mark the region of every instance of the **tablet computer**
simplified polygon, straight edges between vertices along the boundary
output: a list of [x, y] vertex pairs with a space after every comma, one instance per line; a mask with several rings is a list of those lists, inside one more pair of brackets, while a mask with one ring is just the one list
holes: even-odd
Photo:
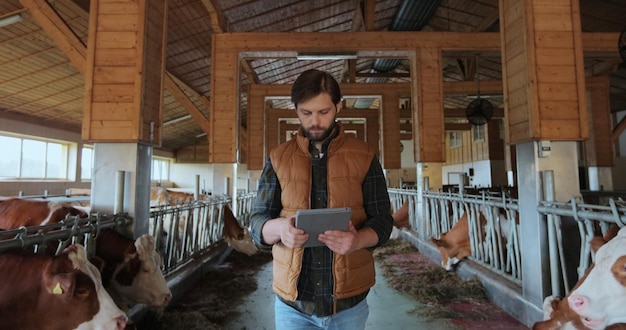
[[304, 230], [310, 236], [303, 246], [304, 247], [324, 246], [325, 244], [321, 242], [317, 239], [318, 235], [328, 230], [347, 230], [349, 226], [349, 222], [352, 214], [351, 208], [347, 207], [341, 208], [331, 208], [317, 209], [297, 210], [296, 215], [295, 226]]

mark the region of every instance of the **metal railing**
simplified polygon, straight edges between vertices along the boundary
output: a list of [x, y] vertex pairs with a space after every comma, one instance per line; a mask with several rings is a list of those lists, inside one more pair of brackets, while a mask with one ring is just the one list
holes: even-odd
[[214, 196], [208, 199], [197, 200], [187, 204], [175, 205], [168, 205], [153, 207], [150, 213], [150, 234], [155, 237], [156, 245], [162, 256], [163, 260], [162, 270], [166, 274], [172, 272], [190, 261], [222, 239], [224, 223], [224, 207], [232, 201], [226, 196]]
[[547, 225], [550, 260], [552, 294], [562, 296], [562, 287], [567, 295], [570, 290], [570, 281], [566, 270], [573, 265], [568, 265], [565, 255], [566, 249], [571, 248], [571, 239], [565, 244], [562, 230], [565, 217], [573, 219], [577, 224], [580, 240], [580, 248], [578, 264], [576, 269], [578, 278], [582, 277], [594, 260], [594, 254], [590, 246], [591, 239], [595, 236], [604, 235], [613, 224], [621, 228], [626, 222], [626, 201], [619, 199], [607, 199], [609, 205], [599, 205], [582, 203], [580, 198], [573, 198], [568, 202], [542, 201], [536, 211], [546, 216]]
[[[222, 239], [224, 224], [224, 207], [232, 201], [228, 196], [213, 196], [209, 198], [194, 201], [188, 204], [159, 206], [151, 208], [149, 223], [149, 234], [155, 237], [156, 247], [163, 259], [162, 271], [167, 274], [186, 264]], [[57, 253], [70, 244], [79, 243], [85, 246], [89, 255], [93, 255], [95, 251], [95, 240], [100, 230], [108, 228], [124, 228], [135, 220], [126, 213], [111, 216], [99, 214], [90, 214], [88, 218], [70, 217], [58, 223], [41, 226], [23, 227], [16, 229], [0, 231], [0, 253], [12, 249], [33, 249], [36, 253], [53, 248]], [[237, 216], [239, 223], [243, 226], [247, 226], [255, 193], [245, 193], [237, 197]]]
[[86, 218], [72, 217], [68, 217], [64, 220], [57, 223], [40, 226], [22, 227], [16, 229], [4, 230], [0, 231], [0, 253], [13, 249], [33, 249], [34, 252], [41, 252], [47, 249], [54, 248], [56, 254], [69, 245], [77, 243], [82, 244], [86, 249], [89, 255], [93, 255], [95, 244], [99, 231], [104, 229], [118, 227], [123, 227], [129, 224], [133, 221], [132, 217], [125, 213], [113, 215], [108, 215], [93, 213]]
[[424, 239], [432, 237], [439, 238], [441, 234], [449, 231], [463, 215], [467, 214], [469, 229], [470, 246], [472, 254], [469, 258], [497, 273], [519, 284], [521, 283], [521, 256], [519, 234], [518, 207], [517, 200], [505, 196], [497, 197], [484, 194], [480, 196], [443, 192], [422, 192], [423, 216], [418, 216], [417, 204], [419, 196], [418, 192], [414, 190], [396, 189], [388, 189], [395, 210], [407, 199], [409, 202], [409, 221], [412, 229], [421, 231], [419, 236]]
[[256, 198], [256, 191], [251, 192], [239, 193], [236, 201], [237, 205], [235, 210], [237, 219], [243, 227], [249, 227], [250, 223], [250, 217], [252, 212], [255, 196]]
[[[438, 238], [441, 234], [450, 230], [463, 214], [468, 214], [470, 245], [472, 253], [470, 259], [520, 285], [522, 282], [521, 263], [522, 252], [520, 248], [519, 207], [518, 200], [504, 196], [496, 197], [483, 194], [479, 196], [455, 193], [425, 191], [421, 193], [422, 201], [418, 200], [420, 194], [416, 190], [398, 189], [388, 189], [394, 210], [398, 209], [405, 201], [409, 202], [409, 220], [412, 230], [418, 232], [420, 239], [425, 240], [431, 237]], [[626, 202], [620, 198], [606, 198], [607, 205], [584, 204], [581, 197], [565, 202], [541, 201], [537, 208], [538, 214], [545, 216], [548, 235], [551, 285], [552, 294], [562, 296], [568, 293], [571, 285], [587, 271], [594, 257], [589, 243], [594, 236], [603, 235], [613, 225], [623, 227], [626, 222]], [[563, 225], [564, 218], [574, 219], [580, 238], [579, 247], [572, 246], [574, 240], [571, 236], [564, 242]], [[580, 248], [578, 261], [575, 266], [565, 256], [566, 249]], [[569, 279], [567, 270], [576, 266], [577, 278]], [[418, 214], [417, 202], [422, 202], [422, 215]], [[485, 218], [479, 222], [480, 214]]]

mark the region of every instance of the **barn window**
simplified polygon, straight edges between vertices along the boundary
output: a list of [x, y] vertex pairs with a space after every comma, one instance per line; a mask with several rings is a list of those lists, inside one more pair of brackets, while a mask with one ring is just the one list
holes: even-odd
[[473, 141], [476, 142], [483, 141], [485, 137], [484, 128], [484, 126], [479, 126], [473, 125], [472, 128], [473, 137]]
[[157, 157], [153, 157], [152, 164], [151, 179], [159, 182], [164, 181], [168, 181], [169, 177], [170, 159]]
[[55, 141], [51, 141], [30, 139], [14, 136], [0, 136], [0, 143], [5, 151], [0, 162], [0, 177], [11, 179], [68, 179], [68, 172], [69, 144]]
[[462, 145], [462, 132], [458, 131], [450, 131], [449, 134], [449, 140], [450, 148], [461, 147]]
[[85, 146], [82, 148], [81, 165], [81, 180], [92, 180], [92, 174], [94, 159], [94, 152], [92, 146]]

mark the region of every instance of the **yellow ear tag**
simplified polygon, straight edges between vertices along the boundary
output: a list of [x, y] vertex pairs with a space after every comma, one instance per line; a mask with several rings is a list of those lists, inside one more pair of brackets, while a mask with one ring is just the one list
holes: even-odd
[[64, 294], [63, 293], [63, 291], [60, 285], [60, 282], [57, 282], [56, 286], [53, 288], [52, 293], [56, 295]]

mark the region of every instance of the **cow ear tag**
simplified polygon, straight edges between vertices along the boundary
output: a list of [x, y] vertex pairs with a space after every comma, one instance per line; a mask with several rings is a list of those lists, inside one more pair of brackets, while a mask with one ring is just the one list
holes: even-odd
[[60, 295], [63, 294], [63, 291], [61, 287], [60, 282], [57, 282], [56, 286], [53, 288], [52, 293], [56, 295]]

